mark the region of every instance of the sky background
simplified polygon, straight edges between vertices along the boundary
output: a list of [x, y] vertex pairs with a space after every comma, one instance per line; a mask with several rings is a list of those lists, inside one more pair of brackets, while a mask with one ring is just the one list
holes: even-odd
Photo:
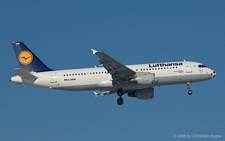
[[[51, 140], [58, 141], [72, 141], [77, 140], [81, 141], [98, 140], [114, 141], [119, 140], [127, 141], [174, 140], [189, 140], [187, 139], [176, 139], [172, 135], [184, 134], [223, 135], [218, 140], [225, 140], [225, 80], [224, 66], [225, 54], [225, 1], [221, 0], [214, 1], [200, 0], [143, 1], [123, 0], [70, 1], [66, 0], [62, 1], [49, 0], [45, 1], [21, 0], [0, 0], [0, 25], [1, 57], [0, 61], [1, 67], [0, 92], [0, 141], [47, 141]], [[178, 85], [155, 87], [155, 99], [143, 101], [123, 95], [124, 105], [118, 106], [116, 102], [118, 95], [113, 95], [95, 98], [92, 91], [80, 92], [73, 92], [54, 90], [15, 84], [9, 82], [10, 77], [17, 74], [12, 70], [18, 66], [11, 43], [15, 41], [23, 41], [42, 61], [52, 69], [63, 69], [99, 66], [98, 58], [91, 53], [91, 48], [105, 52], [117, 60], [124, 64], [151, 63], [169, 61], [180, 61], [184, 59], [203, 63], [217, 72], [217, 76], [212, 80], [192, 84], [193, 96], [188, 96], [186, 85]], [[202, 139], [190, 138], [194, 140], [215, 140], [211, 138]]]

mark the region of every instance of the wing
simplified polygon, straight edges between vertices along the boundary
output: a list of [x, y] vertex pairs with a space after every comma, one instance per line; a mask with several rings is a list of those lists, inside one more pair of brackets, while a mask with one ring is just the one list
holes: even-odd
[[130, 69], [124, 65], [120, 63], [108, 55], [103, 52], [97, 51], [93, 49], [92, 48], [93, 54], [95, 54], [100, 58], [99, 62], [108, 72], [109, 73], [111, 74], [113, 80], [113, 84], [118, 83], [116, 84], [121, 84], [126, 81], [134, 77], [136, 73], [136, 72]]

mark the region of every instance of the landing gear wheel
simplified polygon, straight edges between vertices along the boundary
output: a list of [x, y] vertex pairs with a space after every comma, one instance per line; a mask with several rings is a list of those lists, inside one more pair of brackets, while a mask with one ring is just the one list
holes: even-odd
[[188, 89], [188, 94], [191, 95], [192, 95], [191, 84], [190, 82], [186, 82], [188, 83], [186, 84]]
[[123, 89], [118, 89], [117, 91], [117, 95], [121, 97], [124, 93]]
[[191, 95], [192, 95], [193, 91], [192, 93], [192, 90], [188, 90], [188, 94]]
[[123, 98], [121, 97], [120, 96], [117, 100], [117, 104], [120, 105], [124, 104], [123, 103]]

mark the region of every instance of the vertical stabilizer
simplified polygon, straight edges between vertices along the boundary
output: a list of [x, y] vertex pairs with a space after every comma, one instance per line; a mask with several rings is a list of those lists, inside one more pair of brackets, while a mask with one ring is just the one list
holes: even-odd
[[15, 54], [17, 58], [20, 69], [21, 69], [27, 72], [38, 72], [51, 71], [51, 69], [46, 66], [30, 49], [22, 42], [14, 42], [12, 43], [15, 53]]

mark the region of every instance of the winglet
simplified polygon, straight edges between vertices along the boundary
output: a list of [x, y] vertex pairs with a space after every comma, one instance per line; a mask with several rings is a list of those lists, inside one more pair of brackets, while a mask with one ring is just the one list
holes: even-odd
[[91, 49], [94, 55], [95, 54], [99, 51], [92, 49]]

